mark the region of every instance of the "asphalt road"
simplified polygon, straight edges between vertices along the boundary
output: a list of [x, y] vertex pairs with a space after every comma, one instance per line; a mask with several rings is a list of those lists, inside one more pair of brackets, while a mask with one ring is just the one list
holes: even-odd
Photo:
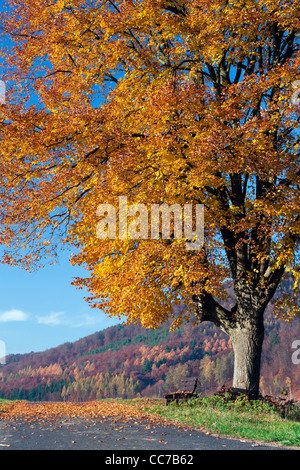
[[154, 424], [146, 420], [137, 421], [131, 420], [117, 420], [112, 418], [102, 421], [98, 418], [60, 418], [62, 419], [47, 422], [43, 424], [30, 422], [16, 421], [0, 421], [0, 450], [88, 450], [117, 451], [122, 452], [127, 451], [156, 451], [160, 454], [177, 451], [184, 451], [188, 455], [188, 451], [209, 450], [280, 450], [280, 448], [255, 443], [237, 439], [236, 440], [216, 437], [200, 431], [173, 425]]

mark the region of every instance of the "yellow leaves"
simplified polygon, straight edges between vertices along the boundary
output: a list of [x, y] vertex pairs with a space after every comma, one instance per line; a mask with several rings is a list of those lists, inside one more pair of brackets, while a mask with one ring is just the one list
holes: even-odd
[[65, 0], [56, 0], [56, 3], [53, 8], [54, 13], [60, 13], [63, 9], [65, 5]]
[[182, 280], [184, 276], [186, 271], [182, 265], [180, 266], [174, 270], [174, 280], [172, 282], [175, 284], [181, 281]]
[[231, 205], [230, 208], [235, 215], [243, 215], [244, 213], [244, 205], [240, 206], [237, 206]]

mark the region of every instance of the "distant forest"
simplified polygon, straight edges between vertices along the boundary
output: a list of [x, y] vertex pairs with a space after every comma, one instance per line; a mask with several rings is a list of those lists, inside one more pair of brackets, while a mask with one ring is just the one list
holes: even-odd
[[[42, 352], [8, 356], [6, 365], [0, 366], [0, 398], [33, 400], [38, 401], [53, 401], [68, 400], [77, 402], [111, 397], [120, 397], [129, 398], [141, 396], [152, 397], [163, 397], [167, 391], [176, 391], [183, 376], [199, 376], [198, 392], [204, 395], [214, 393], [224, 385], [230, 386], [233, 372], [233, 353], [229, 337], [209, 323], [194, 326], [191, 321], [172, 333], [167, 325], [157, 330], [149, 330], [137, 325], [120, 324], [83, 338], [73, 343], [68, 343]], [[299, 321], [290, 324], [274, 319], [271, 312], [267, 312], [265, 323], [266, 328], [262, 362], [261, 381], [261, 391], [263, 395], [280, 396], [283, 392], [290, 398], [300, 400], [300, 382], [299, 365], [293, 364], [292, 359], [293, 350], [292, 345], [293, 341], [300, 338], [300, 328]]]

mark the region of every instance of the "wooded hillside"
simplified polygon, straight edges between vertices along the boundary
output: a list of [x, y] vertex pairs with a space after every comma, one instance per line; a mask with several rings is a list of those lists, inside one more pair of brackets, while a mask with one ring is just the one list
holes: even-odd
[[[199, 376], [199, 391], [204, 395], [215, 392], [224, 384], [230, 387], [232, 378], [233, 353], [229, 337], [224, 334], [210, 323], [194, 326], [190, 323], [184, 325], [178, 330], [170, 332], [167, 326], [158, 330], [148, 330], [136, 325], [120, 324], [95, 333], [72, 343], [66, 343], [58, 347], [41, 352], [8, 356], [6, 365], [0, 366], [0, 398], [39, 400], [65, 400], [82, 401], [108, 397], [163, 396], [167, 390], [176, 390], [182, 376]], [[261, 382], [261, 390], [262, 394], [279, 395], [284, 391], [292, 398], [300, 400], [300, 384], [299, 365], [292, 363], [292, 342], [300, 337], [300, 326], [298, 321], [290, 324], [273, 319], [272, 313], [268, 311], [265, 323], [266, 330], [264, 343]]]

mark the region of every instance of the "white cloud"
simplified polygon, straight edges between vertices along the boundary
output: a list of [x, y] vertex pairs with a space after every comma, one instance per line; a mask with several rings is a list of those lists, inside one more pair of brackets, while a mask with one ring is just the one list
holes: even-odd
[[88, 314], [86, 314], [82, 316], [81, 319], [74, 323], [73, 324], [72, 326], [74, 327], [78, 327], [93, 326], [103, 322], [103, 318], [102, 320], [101, 317], [97, 316], [95, 316]]
[[63, 318], [62, 317], [64, 316], [64, 312], [51, 312], [51, 313], [45, 316], [37, 316], [37, 322], [40, 324], [55, 326], [60, 325], [65, 323]]
[[100, 314], [93, 315], [89, 314], [84, 314], [70, 315], [66, 312], [61, 311], [59, 312], [50, 312], [49, 314], [41, 315], [36, 315], [36, 320], [38, 324], [52, 326], [63, 326], [69, 328], [89, 328], [102, 329], [117, 323], [117, 320], [112, 320]]
[[28, 319], [28, 315], [24, 312], [22, 310], [12, 309], [11, 309], [0, 314], [0, 322], [5, 323], [5, 322], [24, 321]]

